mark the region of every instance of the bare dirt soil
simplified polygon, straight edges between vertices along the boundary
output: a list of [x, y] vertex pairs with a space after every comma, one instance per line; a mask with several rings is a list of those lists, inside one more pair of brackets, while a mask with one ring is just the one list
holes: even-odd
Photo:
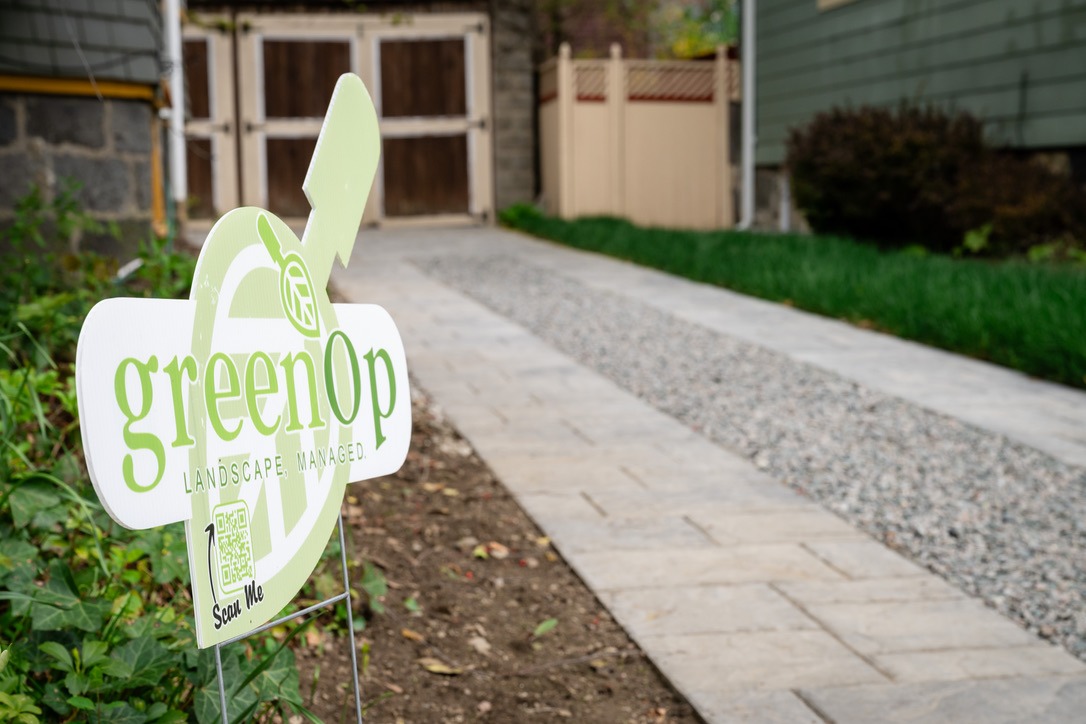
[[[415, 393], [413, 443], [405, 467], [396, 475], [350, 486], [345, 510], [354, 542], [347, 545], [359, 565], [352, 573], [352, 588], [359, 592], [355, 615], [365, 617], [366, 628], [358, 634], [366, 722], [562, 721], [611, 723], [701, 721], [689, 705], [676, 694], [564, 561], [472, 449], [421, 393]], [[328, 723], [353, 721], [349, 651], [343, 638], [312, 628], [295, 649], [304, 693], [311, 710]], [[377, 570], [385, 577], [387, 592], [368, 603], [364, 588], [381, 591]], [[363, 563], [368, 561], [376, 569], [365, 579]]]

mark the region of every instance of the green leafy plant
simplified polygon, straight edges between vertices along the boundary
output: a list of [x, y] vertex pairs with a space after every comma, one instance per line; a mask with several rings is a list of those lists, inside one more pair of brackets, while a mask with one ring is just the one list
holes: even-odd
[[678, 58], [697, 58], [712, 54], [718, 46], [735, 44], [738, 39], [738, 26], [739, 16], [735, 0], [702, 0], [694, 2], [664, 2], [658, 12], [658, 31], [672, 55]]
[[360, 586], [365, 596], [366, 603], [371, 611], [376, 614], [381, 614], [385, 612], [384, 599], [388, 592], [388, 583], [383, 573], [373, 563], [365, 562], [363, 569], [363, 573]]
[[[99, 505], [84, 471], [72, 370], [75, 345], [83, 318], [96, 300], [115, 295], [176, 296], [187, 292], [195, 261], [158, 240], [145, 244], [135, 271], [119, 280], [114, 261], [93, 254], [71, 254], [64, 245], [74, 235], [103, 227], [79, 211], [67, 189], [49, 203], [35, 190], [17, 204], [15, 223], [4, 232], [4, 257], [0, 270], [0, 493], [0, 640], [0, 721], [26, 722], [70, 720], [141, 722], [214, 721], [220, 717], [213, 651], [196, 649], [192, 628], [185, 541], [181, 526], [133, 532], [116, 526]], [[239, 721], [255, 714], [285, 718], [304, 711], [290, 642], [302, 626], [279, 637], [267, 636], [222, 650], [231, 718]]]
[[962, 251], [974, 254], [978, 254], [982, 253], [989, 248], [989, 243], [992, 231], [992, 224], [989, 223], [965, 233], [961, 248], [955, 251], [959, 256]]

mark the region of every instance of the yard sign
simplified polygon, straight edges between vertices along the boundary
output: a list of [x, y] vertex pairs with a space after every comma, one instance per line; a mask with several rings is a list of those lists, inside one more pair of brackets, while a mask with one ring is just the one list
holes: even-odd
[[109, 299], [94, 306], [84, 324], [77, 349], [76, 378], [82, 438], [91, 479], [107, 512], [128, 528], [146, 528], [185, 521], [198, 644], [204, 648], [250, 631], [277, 615], [308, 579], [328, 541], [348, 483], [394, 472], [403, 464], [410, 440], [411, 416], [406, 362], [401, 340], [391, 317], [378, 305], [330, 304], [326, 288], [334, 257], [347, 264], [380, 156], [379, 128], [372, 101], [358, 76], [347, 74], [338, 80], [303, 187], [313, 209], [301, 241], [273, 213], [253, 207], [234, 209], [215, 223], [199, 256], [189, 300]]

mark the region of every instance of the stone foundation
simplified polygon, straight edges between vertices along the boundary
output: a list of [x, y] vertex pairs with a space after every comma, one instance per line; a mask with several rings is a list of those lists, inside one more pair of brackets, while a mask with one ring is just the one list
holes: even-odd
[[514, 203], [532, 202], [536, 194], [536, 167], [535, 108], [533, 48], [535, 41], [533, 2], [529, 0], [503, 0], [492, 4], [492, 62], [493, 88], [495, 208], [499, 211]]
[[71, 251], [90, 250], [131, 257], [139, 243], [151, 235], [151, 143], [153, 108], [146, 101], [6, 93], [0, 95], [0, 225], [6, 226], [12, 220], [17, 202], [29, 193], [33, 184], [38, 186], [47, 202], [54, 200], [70, 178], [79, 185], [73, 196], [82, 209], [98, 220], [116, 223], [122, 232], [120, 241], [103, 234], [71, 238], [68, 245]]

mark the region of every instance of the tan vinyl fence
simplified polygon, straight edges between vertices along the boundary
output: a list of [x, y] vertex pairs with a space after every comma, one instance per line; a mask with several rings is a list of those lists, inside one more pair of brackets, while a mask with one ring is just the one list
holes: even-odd
[[643, 225], [683, 228], [728, 228], [734, 224], [733, 173], [729, 152], [729, 103], [737, 93], [738, 66], [720, 50], [715, 61], [623, 60], [618, 45], [612, 46], [610, 60], [572, 60], [568, 44], [562, 45], [559, 56], [544, 63], [539, 70], [539, 114], [543, 195], [546, 212], [566, 218], [590, 215], [622, 216]]

